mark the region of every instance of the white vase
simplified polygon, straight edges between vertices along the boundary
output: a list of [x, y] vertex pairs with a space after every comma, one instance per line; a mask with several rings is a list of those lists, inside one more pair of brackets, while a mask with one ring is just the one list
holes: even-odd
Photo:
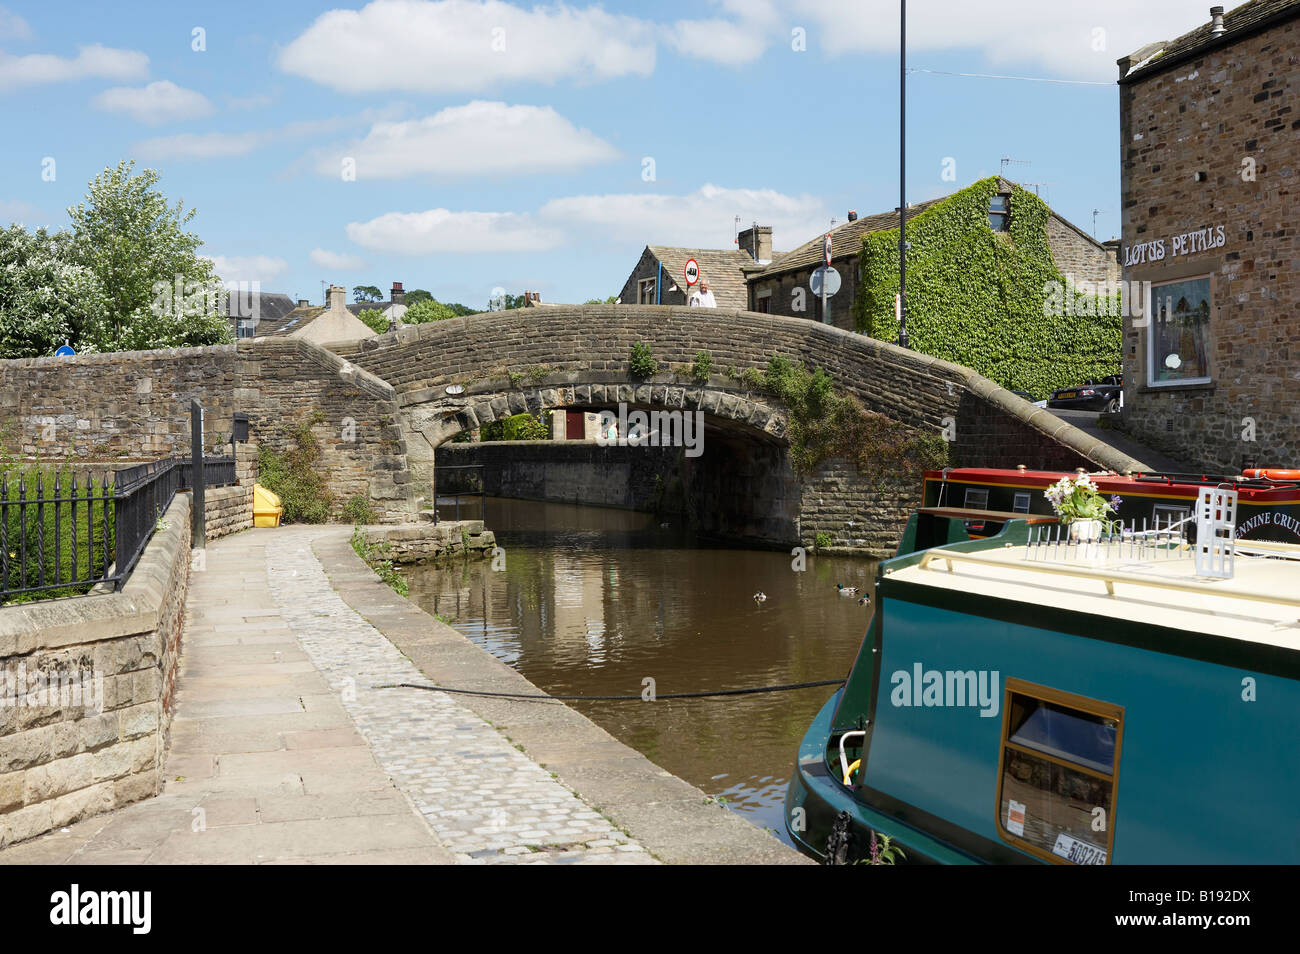
[[1069, 535], [1071, 540], [1082, 542], [1090, 542], [1098, 540], [1101, 536], [1103, 527], [1103, 521], [1096, 519], [1075, 519], [1069, 523]]

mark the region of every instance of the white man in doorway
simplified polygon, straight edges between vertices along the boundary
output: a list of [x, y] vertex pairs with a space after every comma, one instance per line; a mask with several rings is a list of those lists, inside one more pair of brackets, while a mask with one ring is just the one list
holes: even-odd
[[689, 305], [693, 307], [698, 307], [717, 308], [716, 300], [710, 289], [707, 278], [701, 278], [699, 286], [692, 294], [689, 300]]

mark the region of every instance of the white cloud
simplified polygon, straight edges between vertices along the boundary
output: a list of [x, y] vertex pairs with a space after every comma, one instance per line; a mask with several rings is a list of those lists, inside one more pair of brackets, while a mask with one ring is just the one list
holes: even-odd
[[17, 41], [26, 41], [32, 39], [33, 33], [29, 25], [23, 17], [3, 7], [0, 7], [0, 38]]
[[679, 52], [696, 58], [710, 60], [729, 66], [745, 65], [759, 58], [767, 48], [770, 32], [749, 21], [737, 23], [721, 19], [679, 20], [672, 27], [671, 43]]
[[730, 189], [707, 184], [692, 193], [681, 195], [640, 193], [574, 196], [550, 200], [540, 210], [541, 219], [576, 227], [588, 234], [595, 232], [613, 239], [692, 247], [733, 248], [735, 216], [740, 216], [742, 229], [755, 222], [773, 227], [774, 248], [788, 250], [801, 244], [828, 226], [830, 214], [821, 200], [809, 195], [789, 195], [770, 189]]
[[270, 133], [264, 132], [226, 133], [213, 132], [200, 134], [187, 133], [144, 140], [133, 144], [132, 148], [135, 155], [146, 161], [178, 159], [205, 159], [243, 156], [270, 139]]
[[231, 110], [238, 111], [259, 109], [271, 105], [274, 100], [270, 95], [262, 93], [255, 93], [245, 97], [225, 96], [227, 105]]
[[619, 157], [619, 150], [586, 129], [579, 129], [549, 107], [510, 105], [500, 102], [476, 101], [462, 106], [448, 107], [433, 116], [409, 121], [375, 123], [364, 138], [315, 153], [315, 167], [322, 174], [337, 176], [342, 156], [355, 158], [358, 179], [389, 179], [418, 176], [494, 175], [564, 171]]
[[[1087, 4], [1046, 3], [1041, 0], [1003, 0], [991, 16], [989, 6], [961, 0], [922, 0], [909, 6], [907, 33], [910, 66], [926, 66], [916, 55], [950, 49], [973, 49], [982, 52], [990, 64], [1004, 67], [1030, 65], [1051, 75], [1111, 82], [1118, 78], [1116, 60], [1151, 42], [1171, 39], [1208, 21], [1208, 8], [1182, 0], [1147, 0], [1141, 4], [1126, 0], [1094, 0]], [[845, 3], [841, 0], [788, 0], [786, 18], [808, 26], [808, 51], [821, 47], [832, 55], [864, 51], [896, 55], [899, 41], [898, 3]], [[789, 26], [783, 32], [788, 43]]]
[[32, 54], [21, 56], [8, 56], [0, 53], [0, 90], [13, 89], [22, 86], [95, 78], [118, 80], [131, 80], [147, 75], [149, 59], [145, 54], [135, 51], [115, 49], [96, 44], [80, 47], [75, 59], [49, 54]]
[[338, 271], [358, 271], [368, 268], [367, 263], [359, 256], [316, 248], [309, 253], [309, 258], [312, 263], [323, 268]]
[[12, 223], [19, 223], [31, 226], [37, 226], [48, 223], [52, 220], [45, 212], [33, 205], [21, 200], [0, 201], [0, 227]]
[[136, 121], [150, 125], [201, 118], [211, 114], [213, 110], [211, 102], [199, 92], [183, 88], [168, 80], [151, 82], [142, 88], [117, 87], [106, 90], [92, 100], [92, 105], [101, 110], [126, 114]]
[[259, 255], [252, 256], [202, 256], [213, 261], [216, 273], [228, 286], [242, 282], [260, 281], [264, 287], [289, 270], [289, 263], [281, 258]]
[[440, 208], [414, 213], [391, 212], [366, 222], [352, 222], [345, 227], [349, 239], [359, 245], [373, 250], [406, 255], [416, 255], [440, 252], [497, 253], [547, 250], [562, 244], [564, 237], [558, 230], [541, 227], [528, 214], [485, 212], [455, 212]]
[[523, 9], [498, 0], [376, 0], [358, 11], [334, 10], [325, 13], [280, 52], [277, 63], [285, 71], [347, 93], [398, 90], [435, 93], [476, 89], [512, 82], [551, 83], [561, 79], [601, 80], [654, 72], [656, 27], [643, 19], [608, 13], [596, 5], [580, 9], [561, 4]]

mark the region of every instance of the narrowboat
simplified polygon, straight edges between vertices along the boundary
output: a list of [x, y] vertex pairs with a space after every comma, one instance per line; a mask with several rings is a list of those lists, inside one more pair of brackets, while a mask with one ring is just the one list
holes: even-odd
[[[864, 863], [886, 835], [909, 863], [1202, 864], [1300, 863], [1295, 793], [1300, 790], [1300, 752], [1295, 729], [1300, 693], [1300, 545], [1234, 539], [1232, 519], [1198, 499], [1199, 510], [1176, 528], [1111, 527], [1103, 539], [1074, 541], [1054, 516], [925, 506], [911, 516], [897, 555], [878, 567], [871, 622], [848, 678], [820, 710], [801, 743], [786, 799], [786, 830], [802, 851], [828, 863]], [[999, 529], [989, 537], [973, 536], [966, 527], [981, 516]], [[1236, 501], [1236, 492], [1201, 497]]]
[[[1181, 521], [1191, 513], [1202, 488], [1223, 487], [1238, 491], [1237, 537], [1248, 539], [1300, 543], [1300, 470], [1261, 469], [1249, 466], [1239, 475], [1144, 473], [1115, 474], [1102, 472], [1090, 475], [1104, 495], [1121, 497], [1117, 517], [1125, 522], [1156, 529]], [[973, 468], [948, 468], [924, 472], [923, 505], [931, 507], [952, 507], [1029, 514], [1053, 513], [1043, 491], [1067, 474], [1057, 471], [1017, 469]], [[997, 531], [997, 522], [976, 520], [968, 529], [978, 536]]]

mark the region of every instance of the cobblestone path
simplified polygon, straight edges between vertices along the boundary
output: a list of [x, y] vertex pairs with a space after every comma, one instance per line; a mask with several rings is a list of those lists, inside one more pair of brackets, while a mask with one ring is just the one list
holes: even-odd
[[381, 684], [428, 681], [410, 661], [334, 592], [304, 532], [276, 534], [266, 545], [267, 578], [279, 612], [327, 683], [340, 695], [343, 705], [382, 767], [415, 804], [460, 864], [524, 863], [643, 864], [655, 861], [637, 844], [521, 752], [489, 724], [445, 694], [412, 689], [377, 689]]

